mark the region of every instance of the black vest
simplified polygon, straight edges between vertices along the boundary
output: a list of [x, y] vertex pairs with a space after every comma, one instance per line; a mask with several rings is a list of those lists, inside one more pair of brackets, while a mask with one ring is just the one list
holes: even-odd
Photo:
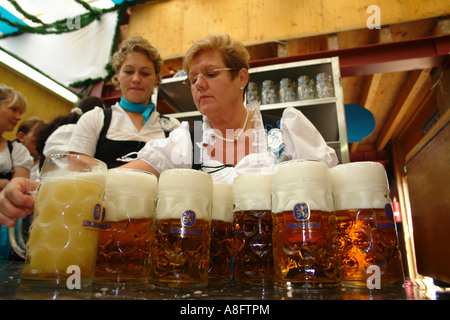
[[114, 168], [120, 166], [124, 164], [124, 162], [116, 160], [131, 152], [138, 152], [145, 144], [145, 142], [139, 141], [121, 141], [111, 140], [106, 138], [106, 134], [109, 128], [111, 122], [112, 112], [112, 108], [104, 109], [104, 123], [98, 140], [95, 154], [94, 158], [98, 159], [106, 163], [106, 164], [109, 169]]
[[[106, 164], [109, 169], [117, 167], [126, 163], [126, 162], [116, 160], [126, 155], [133, 152], [137, 152], [145, 146], [146, 142], [142, 141], [137, 141], [133, 140], [129, 141], [123, 141], [111, 140], [106, 138], [106, 134], [109, 128], [111, 122], [112, 114], [112, 108], [107, 108], [103, 110], [104, 112], [104, 123], [98, 140], [95, 154], [94, 158], [98, 159], [106, 163]], [[166, 137], [169, 135], [169, 131], [164, 130]]]
[[7, 146], [9, 150], [11, 161], [12, 166], [10, 172], [6, 173], [0, 173], [0, 179], [6, 179], [11, 180], [14, 172], [14, 167], [13, 163], [12, 152], [13, 148], [12, 143], [11, 141], [7, 140]]

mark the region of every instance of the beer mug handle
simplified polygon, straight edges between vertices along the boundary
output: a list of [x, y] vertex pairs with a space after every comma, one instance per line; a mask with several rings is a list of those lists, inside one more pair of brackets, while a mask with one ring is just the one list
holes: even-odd
[[[15, 252], [16, 254], [25, 259], [26, 245], [23, 238], [22, 225], [23, 227], [23, 220], [21, 219], [17, 219], [16, 222], [16, 226], [14, 227], [9, 228], [9, 240], [12, 248]], [[18, 229], [17, 232], [17, 240], [16, 237], [16, 228]]]
[[[9, 230], [8, 234], [11, 247], [17, 255], [18, 255], [22, 258], [25, 259], [26, 251], [26, 244], [23, 237], [23, 219], [16, 219], [16, 226], [11, 228], [9, 228]], [[36, 200], [36, 191], [30, 191], [26, 193], [26, 195], [31, 197]]]

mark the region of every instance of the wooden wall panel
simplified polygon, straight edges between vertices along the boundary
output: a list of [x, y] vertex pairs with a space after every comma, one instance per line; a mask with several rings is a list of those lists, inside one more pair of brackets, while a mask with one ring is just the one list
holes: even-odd
[[450, 171], [448, 170], [450, 162], [450, 137], [449, 114], [447, 113], [436, 126], [436, 130], [429, 132], [413, 150], [407, 156], [407, 176], [411, 205], [412, 218], [414, 231], [414, 240], [418, 272], [423, 275], [431, 277], [450, 284], [450, 260], [448, 256], [448, 244], [450, 240], [450, 218], [448, 214], [450, 209]]
[[[249, 45], [263, 42], [290, 39], [366, 28], [367, 20], [372, 14], [367, 12], [368, 6], [375, 4], [371, 0], [348, 0], [344, 1], [328, 0], [280, 0], [276, 1], [264, 0], [166, 0], [164, 1], [153, 1], [131, 8], [131, 14], [129, 24], [129, 35], [141, 34], [145, 37], [154, 45], [160, 49], [164, 59], [168, 59], [182, 56], [194, 40], [201, 38], [210, 33], [227, 33]], [[450, 2], [446, 0], [406, 0], [400, 1], [380, 0], [376, 2], [380, 9], [381, 24], [385, 25], [440, 16], [450, 13]]]

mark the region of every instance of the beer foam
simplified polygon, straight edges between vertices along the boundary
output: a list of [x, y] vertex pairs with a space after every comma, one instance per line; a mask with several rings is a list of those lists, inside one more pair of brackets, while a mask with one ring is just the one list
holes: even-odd
[[215, 182], [213, 184], [213, 200], [212, 215], [212, 219], [217, 220], [221, 220], [227, 222], [232, 222], [234, 218], [233, 211], [233, 189], [231, 185], [223, 183]]
[[155, 195], [157, 192], [157, 180], [156, 176], [151, 173], [139, 170], [131, 169], [119, 168], [109, 169], [107, 175], [107, 189], [116, 189], [125, 191], [146, 193], [150, 195]]
[[78, 154], [53, 154], [47, 157], [43, 165], [41, 174], [41, 178], [48, 174], [55, 175], [64, 174], [68, 172], [76, 172], [80, 173], [93, 172], [104, 173], [107, 171], [107, 167], [105, 163], [100, 160], [94, 158], [89, 156]]
[[343, 164], [333, 167], [330, 171], [332, 179], [335, 206], [335, 210], [353, 209], [378, 208], [383, 208], [388, 203], [390, 203], [389, 196], [389, 187], [386, 173], [382, 164], [375, 162], [353, 162], [351, 163]]
[[163, 193], [167, 192], [171, 193], [176, 192], [184, 193], [194, 195], [198, 195], [212, 198], [213, 194], [213, 186], [212, 177], [208, 174], [197, 170], [189, 169], [170, 169], [162, 172], [159, 179], [158, 189], [158, 193]]
[[271, 175], [263, 174], [245, 174], [235, 178], [233, 184], [233, 201], [235, 206], [235, 210], [271, 210]]
[[213, 197], [213, 184], [212, 177], [208, 174], [197, 170], [189, 169], [170, 169], [162, 172], [159, 179], [158, 188], [157, 207], [156, 211], [158, 220], [165, 219], [180, 219], [184, 211], [189, 210], [194, 211], [196, 215], [196, 219], [204, 219], [210, 221]]
[[272, 182], [272, 211], [275, 213], [293, 210], [294, 206], [299, 203], [308, 203], [310, 210], [334, 211], [331, 182], [331, 179], [328, 165], [320, 161], [308, 160], [292, 160], [277, 164], [273, 169]]
[[64, 170], [58, 171], [50, 171], [45, 173], [41, 178], [41, 183], [46, 182], [62, 179], [73, 179], [89, 181], [97, 183], [104, 186], [106, 185], [106, 171], [104, 172], [97, 171], [93, 172], [82, 172], [62, 171]]
[[328, 165], [321, 161], [309, 160], [292, 160], [280, 163], [274, 166], [272, 174], [272, 187], [277, 187], [281, 185], [291, 184], [310, 185], [331, 185], [331, 180]]
[[132, 219], [151, 218], [154, 214], [154, 204], [157, 191], [157, 178], [153, 174], [138, 170], [118, 168], [108, 170], [105, 193], [105, 221], [118, 221]]

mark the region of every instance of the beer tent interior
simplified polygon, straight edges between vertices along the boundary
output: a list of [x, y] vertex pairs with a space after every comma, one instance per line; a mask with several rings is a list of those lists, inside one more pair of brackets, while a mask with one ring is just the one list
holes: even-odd
[[[58, 115], [68, 113], [78, 98], [91, 95], [101, 97], [110, 106], [121, 97], [109, 81], [112, 71], [108, 63], [112, 53], [121, 39], [137, 34], [144, 36], [161, 51], [164, 61], [163, 73], [167, 79], [181, 68], [183, 53], [194, 39], [204, 36], [208, 32], [229, 33], [245, 43], [251, 55], [251, 67], [339, 56], [342, 88], [346, 110], [357, 110], [347, 114], [348, 148], [351, 161], [378, 161], [384, 164], [391, 182], [391, 196], [400, 202], [401, 238], [407, 275], [414, 279], [427, 276], [450, 284], [450, 261], [443, 245], [449, 242], [448, 196], [450, 183], [448, 170], [439, 171], [439, 180], [421, 179], [420, 184], [430, 186], [425, 190], [417, 190], [416, 185], [408, 185], [408, 165], [415, 173], [421, 151], [432, 145], [435, 137], [439, 137], [440, 146], [432, 161], [439, 158], [448, 169], [448, 132], [450, 77], [449, 67], [450, 37], [450, 2], [446, 0], [423, 3], [419, 1], [378, 1], [377, 6], [380, 11], [380, 25], [373, 25], [376, 11], [369, 11], [372, 1], [282, 1], [230, 0], [221, 2], [198, 0], [83, 0], [41, 1], [23, 0], [0, 0], [0, 81], [24, 92], [31, 104], [24, 117], [37, 116], [47, 121]], [[37, 83], [37, 76], [23, 75], [13, 67], [11, 56], [72, 94], [67, 97]], [[423, 193], [434, 195], [433, 206], [428, 206], [426, 224], [414, 204]], [[158, 96], [158, 111], [163, 114], [178, 112], [176, 107]], [[366, 123], [357, 111], [370, 114]]]

